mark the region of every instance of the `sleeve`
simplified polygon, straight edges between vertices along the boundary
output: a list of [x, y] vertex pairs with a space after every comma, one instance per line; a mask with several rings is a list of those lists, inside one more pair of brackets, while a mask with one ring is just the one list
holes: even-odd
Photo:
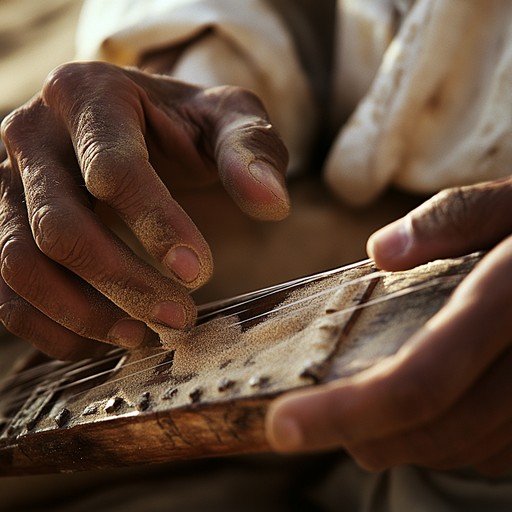
[[272, 121], [281, 134], [290, 152], [290, 170], [299, 169], [308, 161], [317, 121], [314, 100], [308, 79], [302, 67], [291, 35], [283, 21], [265, 0], [245, 0], [241, 9], [239, 0], [109, 0], [87, 0], [84, 5], [77, 35], [77, 59], [89, 59], [102, 60], [124, 66], [136, 65], [141, 55], [147, 52], [183, 43], [208, 30], [208, 35], [189, 47], [182, 55], [173, 73], [179, 79], [207, 86], [234, 85], [251, 89], [263, 100]]
[[[460, 2], [449, 0], [386, 1], [389, 9], [380, 17], [381, 25], [377, 23], [375, 2], [359, 1], [359, 9], [349, 9], [358, 0], [344, 0], [340, 5], [340, 30], [346, 27], [343, 53], [348, 60], [353, 53], [365, 69], [354, 72], [355, 65], [338, 67], [337, 88], [339, 110], [349, 110], [357, 102], [355, 109], [339, 133], [326, 164], [324, 176], [334, 191], [348, 202], [356, 204], [367, 204], [391, 183], [410, 191], [428, 194], [447, 187], [494, 179], [510, 174], [512, 158], [512, 3], [505, 0], [475, 0]], [[349, 89], [349, 94], [340, 92], [344, 85]], [[402, 6], [401, 14], [397, 9], [397, 3]], [[352, 40], [346, 40], [351, 30]]]

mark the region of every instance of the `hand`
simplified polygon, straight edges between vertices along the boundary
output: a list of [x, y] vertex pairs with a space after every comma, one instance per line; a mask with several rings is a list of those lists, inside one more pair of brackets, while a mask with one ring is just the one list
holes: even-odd
[[[276, 220], [287, 216], [289, 203], [284, 181], [288, 153], [273, 129], [259, 100], [249, 92], [230, 87], [203, 89], [165, 77], [93, 62], [64, 64], [48, 77], [40, 95], [4, 120], [1, 133], [9, 158], [0, 165], [0, 184], [0, 319], [10, 331], [33, 342], [40, 349], [58, 358], [75, 358], [93, 350], [95, 340], [131, 347], [147, 342], [153, 335], [145, 324], [154, 322], [175, 328], [185, 328], [194, 322], [195, 308], [188, 291], [205, 283], [212, 271], [211, 253], [205, 239], [175, 199], [178, 194], [221, 181], [228, 193], [244, 212], [259, 219]], [[170, 271], [165, 276], [138, 256], [108, 229], [95, 212], [96, 206], [106, 204], [126, 223], [150, 257]]]
[[442, 192], [403, 218], [382, 229], [371, 237], [368, 244], [368, 252], [382, 269], [403, 270], [436, 258], [455, 256], [494, 246], [456, 290], [447, 304], [394, 355], [358, 375], [321, 386], [283, 396], [273, 403], [267, 418], [267, 432], [270, 443], [277, 451], [290, 452], [345, 447], [360, 465], [371, 470], [379, 470], [402, 464], [412, 464], [439, 469], [471, 467], [490, 475], [512, 470], [512, 295], [512, 179], [508, 179]]

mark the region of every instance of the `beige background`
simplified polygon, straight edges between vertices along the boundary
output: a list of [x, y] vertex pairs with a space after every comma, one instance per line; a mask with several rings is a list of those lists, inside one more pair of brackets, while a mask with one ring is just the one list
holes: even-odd
[[0, 113], [5, 113], [30, 98], [40, 87], [44, 78], [53, 67], [72, 58], [74, 51], [74, 35], [75, 27], [82, 2], [78, 0], [0, 0]]

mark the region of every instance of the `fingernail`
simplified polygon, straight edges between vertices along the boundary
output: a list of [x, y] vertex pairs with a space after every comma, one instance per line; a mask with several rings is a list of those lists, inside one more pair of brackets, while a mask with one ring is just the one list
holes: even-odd
[[408, 252], [412, 244], [412, 240], [410, 224], [406, 219], [401, 219], [386, 226], [371, 236], [368, 241], [367, 248], [369, 256], [373, 259], [391, 259], [403, 256]]
[[276, 169], [268, 164], [260, 161], [254, 161], [249, 165], [248, 169], [250, 173], [254, 178], [254, 179], [260, 183], [279, 199], [289, 204], [289, 197], [285, 187], [282, 183], [282, 178]]
[[108, 334], [108, 339], [113, 344], [127, 348], [134, 348], [142, 344], [145, 339], [147, 332], [147, 326], [142, 322], [134, 319], [126, 318], [120, 320], [113, 325]]
[[281, 418], [274, 418], [271, 432], [272, 444], [278, 451], [295, 451], [301, 449], [303, 445], [303, 436], [300, 427], [296, 421], [288, 416], [285, 416]]
[[173, 328], [180, 329], [184, 328], [187, 323], [187, 315], [184, 306], [176, 302], [168, 301], [157, 304], [153, 309], [152, 314], [153, 318], [158, 322]]
[[199, 258], [193, 250], [186, 246], [179, 246], [171, 248], [164, 259], [164, 264], [183, 281], [187, 283], [191, 283], [198, 277], [201, 267]]

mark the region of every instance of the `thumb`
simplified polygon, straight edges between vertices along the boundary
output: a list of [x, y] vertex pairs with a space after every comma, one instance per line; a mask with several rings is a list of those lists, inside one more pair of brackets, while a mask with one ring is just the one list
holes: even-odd
[[512, 178], [508, 178], [466, 187], [448, 189], [439, 193], [404, 217], [386, 226], [372, 235], [367, 242], [367, 252], [380, 268], [392, 271], [407, 269], [434, 259], [459, 256], [477, 250], [487, 249], [509, 234], [512, 228]]

